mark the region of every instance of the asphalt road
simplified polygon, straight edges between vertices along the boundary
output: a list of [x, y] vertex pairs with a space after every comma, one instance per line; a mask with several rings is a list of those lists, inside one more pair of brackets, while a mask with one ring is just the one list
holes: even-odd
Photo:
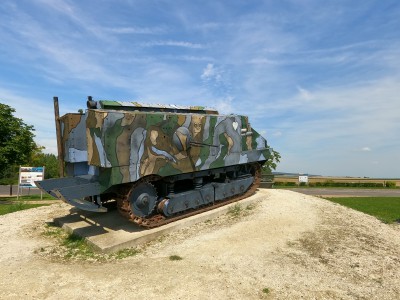
[[361, 189], [341, 188], [291, 188], [290, 190], [308, 195], [319, 196], [345, 197], [347, 196], [354, 197], [400, 197], [400, 189], [365, 189], [359, 188]]
[[[366, 189], [336, 188], [289, 188], [286, 190], [291, 190], [297, 192], [309, 195], [318, 196], [323, 196], [342, 197], [349, 196], [372, 197], [400, 197], [400, 189]], [[0, 196], [10, 196], [10, 185], [0, 185]], [[21, 190], [21, 195], [36, 194], [40, 194], [40, 189], [34, 188], [29, 189], [25, 188]], [[12, 188], [12, 195], [17, 196], [18, 186], [15, 184]], [[261, 188], [267, 188], [267, 185], [261, 183]]]
[[[10, 196], [10, 193], [12, 196], [16, 196], [18, 192], [18, 185], [13, 185], [11, 189], [10, 190], [10, 185], [0, 185], [0, 196]], [[20, 195], [30, 195], [39, 194], [40, 196], [40, 189], [36, 188], [22, 188], [20, 192]]]

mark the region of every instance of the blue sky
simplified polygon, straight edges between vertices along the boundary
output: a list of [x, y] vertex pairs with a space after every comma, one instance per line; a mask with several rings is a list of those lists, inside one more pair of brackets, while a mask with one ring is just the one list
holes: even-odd
[[58, 0], [15, 1], [1, 0], [0, 8], [0, 102], [16, 108], [16, 115], [35, 127], [37, 143], [46, 147], [46, 152], [56, 153], [55, 132], [52, 97], [57, 95], [60, 100], [60, 113], [75, 112], [84, 107], [88, 94], [98, 99], [143, 101], [149, 103], [204, 105], [216, 108], [222, 113], [236, 113], [248, 115], [252, 124], [282, 156], [277, 171], [341, 176], [400, 177], [400, 2], [396, 0], [359, 1], [351, 0], [231, 1], [154, 1], [148, 0], [80, 1]]

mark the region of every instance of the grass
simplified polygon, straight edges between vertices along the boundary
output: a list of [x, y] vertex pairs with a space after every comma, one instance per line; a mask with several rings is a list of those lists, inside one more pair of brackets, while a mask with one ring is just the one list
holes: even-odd
[[66, 258], [78, 257], [93, 258], [94, 258], [95, 254], [91, 247], [87, 244], [84, 238], [74, 234], [70, 234], [62, 241], [62, 245], [66, 248], [67, 251], [65, 255]]
[[257, 206], [257, 204], [255, 203], [251, 203], [247, 205], [244, 207], [239, 203], [235, 203], [234, 205], [229, 207], [227, 213], [231, 218], [235, 219], [237, 218], [246, 216], [252, 213], [252, 212]]
[[[67, 260], [71, 259], [86, 260], [91, 260], [104, 261], [114, 259], [118, 260], [137, 255], [141, 251], [135, 248], [131, 248], [123, 249], [111, 254], [96, 253], [83, 237], [81, 237], [75, 234], [69, 234], [52, 222], [46, 223], [46, 226], [43, 235], [48, 237], [55, 238], [63, 249], [60, 256]], [[43, 252], [46, 250], [42, 247], [39, 252]]]
[[336, 198], [324, 198], [331, 201], [348, 207], [365, 213], [373, 216], [377, 218], [385, 223], [391, 223], [400, 222], [400, 197], [338, 197]]
[[[32, 204], [28, 202], [31, 201], [40, 201], [40, 195], [29, 195], [24, 196], [20, 196], [18, 200], [17, 201], [17, 196], [7, 197], [0, 197], [0, 215], [2, 215], [14, 212], [37, 207], [50, 205], [48, 204], [42, 204], [38, 203]], [[43, 200], [54, 200], [55, 198], [47, 194], [43, 196]]]
[[140, 253], [140, 250], [133, 248], [129, 248], [127, 249], [119, 250], [119, 251], [111, 255], [113, 257], [117, 259], [123, 259], [132, 256], [134, 256]]
[[[4, 202], [17, 201], [40, 201], [41, 199], [41, 198], [40, 194], [37, 194], [33, 195], [27, 195], [19, 196], [19, 200], [17, 200], [17, 196], [1, 197], [0, 198], [0, 203], [4, 201]], [[43, 199], [41, 200], [56, 200], [55, 198], [48, 194], [43, 194]]]
[[239, 217], [241, 213], [242, 209], [241, 205], [238, 203], [237, 203], [234, 205], [229, 207], [228, 210], [228, 214], [235, 218]]
[[248, 204], [246, 207], [246, 210], [250, 211], [248, 210], [254, 210], [256, 208], [256, 204], [254, 203], [250, 203], [252, 204]]
[[134, 256], [140, 252], [140, 250], [133, 248], [129, 248], [117, 251], [116, 253], [108, 254], [103, 254], [94, 252], [91, 246], [86, 242], [85, 238], [78, 236], [74, 234], [70, 234], [63, 238], [61, 243], [66, 249], [66, 254], [63, 256], [66, 258], [76, 258], [84, 260], [91, 259], [101, 260], [114, 259], [123, 259], [129, 257]]
[[58, 226], [53, 222], [46, 222], [45, 228], [43, 232], [42, 231], [42, 235], [52, 237], [61, 237], [64, 231]]
[[384, 190], [399, 189], [399, 187], [392, 188], [388, 187], [373, 187], [353, 186], [325, 186], [305, 185], [296, 185], [298, 184], [292, 185], [284, 185], [274, 184], [273, 188], [276, 189], [294, 189], [298, 188], [305, 189], [303, 188], [312, 189], [362, 189], [377, 189]]
[[50, 204], [29, 204], [22, 201], [18, 202], [9, 204], [2, 204], [0, 201], [0, 215], [4, 215], [6, 214], [15, 212], [27, 209], [43, 206], [46, 206]]
[[92, 249], [87, 243], [84, 238], [74, 234], [70, 234], [66, 233], [63, 229], [59, 227], [53, 222], [46, 223], [45, 229], [42, 234], [45, 236], [54, 238], [58, 240], [60, 245], [64, 247], [65, 250], [64, 257], [67, 258], [79, 257], [90, 258], [94, 257], [95, 254]]
[[270, 293], [270, 289], [268, 288], [263, 288], [262, 291], [264, 294], [269, 294]]
[[176, 261], [184, 259], [178, 255], [172, 255], [168, 258], [172, 261]]

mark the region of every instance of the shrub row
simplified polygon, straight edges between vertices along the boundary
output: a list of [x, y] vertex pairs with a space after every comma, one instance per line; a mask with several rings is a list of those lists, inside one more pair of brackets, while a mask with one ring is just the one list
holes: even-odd
[[297, 186], [297, 183], [295, 182], [283, 182], [275, 181], [274, 184], [274, 186]]
[[325, 182], [321, 182], [309, 183], [309, 186], [324, 187], [371, 187], [384, 187], [384, 184], [382, 183], [368, 182], [339, 182], [327, 181]]
[[[385, 185], [383, 183], [369, 182], [336, 182], [329, 180], [328, 181], [322, 182], [312, 182], [308, 183], [308, 186], [313, 187], [352, 187], [373, 188], [379, 187], [382, 188], [382, 187], [395, 188], [397, 184], [393, 181], [387, 181]], [[307, 184], [303, 182], [299, 184], [296, 182], [282, 182], [276, 181], [278, 182], [274, 182], [274, 186], [291, 187], [298, 186], [296, 185], [302, 186], [306, 186]]]

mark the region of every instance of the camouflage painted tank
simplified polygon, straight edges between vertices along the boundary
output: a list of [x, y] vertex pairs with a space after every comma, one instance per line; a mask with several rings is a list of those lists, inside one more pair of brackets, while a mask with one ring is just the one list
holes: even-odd
[[89, 97], [86, 113], [68, 113], [59, 119], [61, 127], [59, 138], [61, 142], [61, 155], [65, 164], [67, 177], [63, 178], [45, 180], [37, 183], [43, 190], [72, 205], [84, 210], [103, 212], [107, 211], [107, 202], [116, 201], [120, 213], [129, 219], [143, 226], [157, 226], [178, 218], [240, 199], [254, 191], [258, 184], [260, 167], [269, 158], [269, 149], [266, 140], [251, 127], [247, 117], [239, 115], [219, 115], [217, 111], [195, 106], [186, 107], [171, 105], [147, 105], [134, 102], [106, 101], [94, 101]]

